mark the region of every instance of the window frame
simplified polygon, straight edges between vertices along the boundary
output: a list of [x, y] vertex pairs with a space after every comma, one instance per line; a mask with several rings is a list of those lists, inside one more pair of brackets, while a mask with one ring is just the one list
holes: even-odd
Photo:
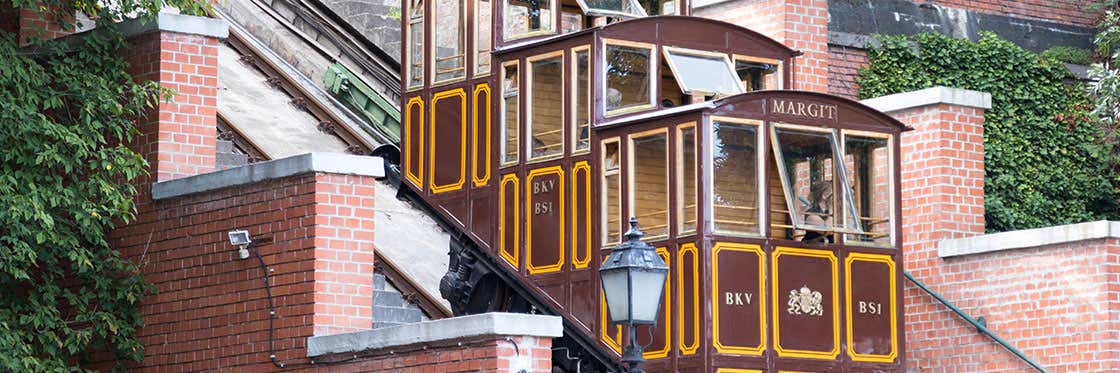
[[[605, 118], [623, 115], [653, 109], [657, 107], [656, 102], [657, 96], [653, 93], [656, 91], [657, 77], [659, 73], [657, 69], [659, 65], [657, 50], [657, 45], [650, 43], [638, 42], [616, 39], [602, 38], [600, 43], [602, 52], [600, 58], [602, 77], [602, 82], [600, 91], [601, 97], [601, 109]], [[645, 104], [608, 111], [606, 108], [606, 93], [608, 88], [607, 71], [607, 63], [606, 61], [608, 53], [607, 48], [614, 46], [645, 49], [649, 51], [648, 82], [648, 100]]]
[[[671, 236], [673, 219], [672, 218], [672, 179], [670, 170], [672, 158], [671, 154], [672, 142], [668, 127], [660, 127], [652, 129], [626, 134], [627, 144], [626, 152], [627, 158], [624, 164], [627, 166], [625, 187], [627, 194], [626, 203], [627, 201], [626, 216], [637, 217], [635, 198], [635, 166], [636, 158], [634, 154], [635, 148], [634, 139], [659, 134], [664, 134], [665, 140], [665, 185], [666, 190], [665, 213], [665, 235], [653, 235], [642, 237], [648, 242], [657, 241]], [[649, 229], [643, 229], [648, 235]]]
[[437, 80], [438, 59], [437, 54], [438, 35], [435, 34], [437, 27], [431, 27], [432, 37], [427, 49], [432, 60], [428, 63], [428, 68], [431, 79], [431, 86], [432, 88], [466, 80], [469, 75], [467, 70], [469, 65], [467, 60], [468, 56], [467, 39], [468, 35], [467, 18], [467, 8], [471, 3], [467, 0], [454, 0], [461, 1], [461, 5], [459, 13], [459, 17], [461, 28], [458, 30], [463, 72], [460, 76], [441, 80]]
[[[521, 115], [521, 101], [522, 97], [520, 88], [523, 74], [520, 68], [520, 59], [515, 59], [501, 63], [498, 83], [500, 87], [500, 110], [501, 125], [499, 146], [500, 146], [500, 168], [517, 165], [521, 159], [520, 149], [522, 136], [521, 131], [520, 119]], [[508, 91], [505, 83], [507, 66], [516, 66], [518, 75], [516, 96], [517, 106], [516, 115], [513, 119], [517, 132], [514, 147], [519, 150], [513, 160], [507, 160], [508, 148], [508, 127], [507, 117], [508, 109], [506, 101]]]
[[641, 4], [634, 0], [625, 0], [631, 3], [631, 6], [639, 10], [641, 14], [633, 14], [620, 11], [606, 10], [597, 8], [593, 8], [586, 4], [586, 0], [576, 0], [579, 7], [585, 16], [595, 17], [599, 16], [620, 18], [627, 19], [643, 18], [649, 16]]
[[[533, 37], [538, 36], [556, 34], [559, 29], [559, 19], [560, 5], [558, 0], [549, 0], [550, 10], [552, 13], [549, 17], [554, 19], [549, 24], [553, 26], [548, 30], [543, 29], [520, 34], [508, 34], [506, 27], [506, 9], [510, 0], [501, 0], [501, 20], [502, 42], [504, 43]], [[546, 19], [542, 17], [541, 20]]]
[[[622, 188], [623, 184], [622, 175], [622, 166], [623, 162], [622, 143], [620, 135], [612, 137], [600, 140], [599, 153], [599, 182], [602, 193], [600, 195], [600, 215], [602, 218], [600, 226], [601, 235], [601, 247], [605, 248], [609, 245], [621, 243], [623, 233], [622, 224], [625, 219], [621, 216], [618, 216], [618, 233], [617, 237], [610, 237], [610, 215], [608, 210], [609, 202], [607, 195], [607, 176], [618, 175], [616, 186], [619, 196], [618, 195], [619, 214], [622, 215]], [[605, 166], [604, 161], [606, 160], [608, 144], [612, 143], [617, 144], [618, 150], [618, 164], [616, 169], [612, 170], [608, 170]]]
[[[406, 67], [405, 72], [404, 83], [406, 92], [410, 92], [423, 89], [427, 83], [426, 69], [423, 65], [427, 63], [427, 48], [424, 48], [425, 40], [421, 40], [421, 55], [420, 81], [418, 85], [412, 85], [412, 54], [415, 52], [412, 46], [412, 36], [413, 24], [411, 16], [416, 0], [409, 0], [408, 12], [402, 15], [406, 18], [403, 40], [404, 42], [405, 55], [403, 59]], [[421, 9], [420, 26], [423, 38], [427, 37], [427, 29], [428, 19], [425, 9]], [[422, 8], [426, 8], [428, 0], [421, 0]]]
[[484, 73], [479, 71], [480, 64], [478, 63], [480, 52], [478, 38], [479, 30], [483, 27], [489, 27], [489, 39], [490, 49], [487, 53], [492, 53], [494, 49], [494, 4], [495, 0], [485, 0], [491, 4], [490, 9], [490, 21], [487, 25], [480, 21], [479, 12], [483, 7], [479, 6], [483, 0], [473, 0], [473, 5], [474, 13], [471, 45], [473, 77], [478, 77], [489, 76], [493, 71], [494, 59], [492, 55], [490, 57], [490, 62], [486, 65], [487, 69]]
[[[889, 212], [888, 220], [890, 236], [889, 244], [879, 244], [872, 242], [866, 242], [855, 240], [848, 240], [846, 235], [844, 239], [845, 244], [856, 246], [887, 248], [894, 247], [897, 241], [897, 236], [899, 233], [897, 229], [898, 210], [895, 191], [897, 190], [896, 179], [895, 175], [898, 169], [896, 165], [897, 160], [895, 155], [894, 146], [895, 136], [889, 133], [865, 131], [861, 130], [845, 129], [841, 129], [840, 133], [841, 153], [846, 155], [846, 140], [849, 134], [856, 137], [874, 138], [887, 140], [888, 166], [888, 177]], [[860, 233], [848, 233], [848, 235], [867, 235], [874, 232], [867, 231]], [[848, 209], [843, 209], [845, 214], [849, 213]], [[855, 212], [859, 213], [858, 206]], [[861, 218], [857, 214], [857, 219]]]
[[[785, 161], [781, 153], [781, 147], [776, 133], [778, 129], [785, 129], [797, 131], [822, 133], [832, 135], [831, 139], [833, 152], [833, 195], [835, 199], [837, 189], [836, 180], [841, 180], [843, 184], [839, 186], [848, 204], [854, 208], [854, 198], [852, 197], [850, 185], [847, 181], [847, 172], [841, 148], [839, 144], [840, 135], [838, 129], [832, 128], [824, 128], [781, 122], [769, 122], [769, 134], [776, 164], [782, 184], [783, 192], [794, 230], [816, 231], [846, 234], [865, 234], [862, 230], [852, 230], [836, 224], [835, 216], [840, 216], [839, 212], [834, 216], [834, 220], [831, 227], [805, 226], [802, 214], [795, 214], [792, 195], [786, 188], [790, 183], [785, 167]], [[839, 201], [833, 200], [833, 211], [836, 211], [840, 204]]]
[[[766, 194], [765, 184], [766, 180], [764, 137], [765, 122], [761, 119], [739, 118], [727, 116], [716, 116], [712, 115], [706, 121], [709, 135], [707, 145], [709, 150], [705, 156], [705, 163], [709, 165], [705, 173], [708, 197], [711, 201], [711, 208], [707, 209], [705, 219], [712, 222], [711, 231], [713, 235], [735, 237], [763, 238], [769, 222], [766, 220], [769, 207], [764, 205]], [[756, 169], [756, 199], [758, 205], [756, 209], [757, 219], [757, 231], [751, 232], [739, 232], [719, 230], [715, 218], [715, 172], [714, 168], [715, 146], [715, 126], [717, 122], [731, 123], [735, 124], [755, 126], [756, 130], [755, 146], [757, 150], [755, 163]]]
[[[592, 146], [590, 133], [593, 122], [593, 106], [592, 101], [593, 81], [594, 69], [592, 63], [592, 53], [590, 44], [586, 44], [570, 48], [569, 63], [569, 94], [570, 92], [568, 111], [570, 113], [568, 119], [571, 136], [570, 137], [571, 155], [585, 154], [590, 153]], [[587, 102], [586, 113], [587, 111], [588, 142], [586, 148], [582, 149], [578, 148], [579, 136], [579, 128], [578, 117], [575, 113], [579, 110], [578, 73], [579, 64], [577, 55], [581, 52], [587, 52], [587, 76], [588, 80], [587, 89]]]
[[[726, 96], [744, 93], [745, 89], [734, 69], [734, 65], [726, 53], [699, 50], [677, 47], [663, 46], [662, 49], [665, 60], [674, 78], [684, 94], [689, 95], [702, 95], [706, 96], [721, 95]], [[740, 92], [730, 92], [732, 93], [715, 92], [690, 88], [686, 86], [685, 82], [681, 79], [681, 71], [676, 62], [671, 56], [672, 54], [689, 55], [704, 58], [721, 58], [734, 80], [739, 83]]]
[[[700, 146], [700, 132], [696, 121], [689, 121], [674, 125], [675, 137], [674, 145], [675, 149], [676, 193], [674, 193], [676, 201], [676, 229], [678, 237], [696, 234], [701, 217], [700, 206], [700, 166], [701, 161]], [[695, 200], [691, 201], [695, 204], [694, 211], [695, 219], [690, 229], [686, 229], [686, 206], [687, 202], [685, 198], [685, 183], [684, 172], [686, 165], [684, 161], [684, 130], [693, 129], [693, 153], [694, 163], [690, 166], [694, 167], [693, 177]]]
[[[774, 64], [778, 67], [775, 73], [778, 77], [777, 81], [779, 86], [768, 90], [779, 90], [784, 89], [784, 64], [781, 60], [738, 54], [733, 54], [731, 59], [732, 61], [732, 71], [735, 72], [734, 67], [734, 63], [739, 61], [759, 63], [765, 63]], [[741, 83], [744, 92], [748, 92], [746, 85]]]
[[560, 119], [559, 128], [561, 132], [560, 149], [559, 153], [555, 154], [538, 157], [533, 157], [532, 153], [533, 147], [532, 141], [528, 141], [524, 141], [525, 152], [526, 156], [526, 163], [536, 163], [564, 157], [566, 149], [567, 134], [564, 109], [567, 103], [563, 93], [565, 88], [565, 80], [563, 74], [565, 74], [565, 49], [535, 55], [526, 58], [526, 94], [525, 98], [526, 136], [526, 140], [529, 140], [533, 133], [533, 63], [538, 61], [551, 59], [559, 57], [561, 78], [560, 79]]

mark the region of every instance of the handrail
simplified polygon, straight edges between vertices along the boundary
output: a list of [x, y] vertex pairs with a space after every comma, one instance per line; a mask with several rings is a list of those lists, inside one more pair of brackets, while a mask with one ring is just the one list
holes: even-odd
[[923, 283], [915, 278], [908, 272], [904, 271], [903, 273], [906, 278], [965, 320], [973, 326], [980, 332], [988, 336], [1039, 372], [1046, 373], [1047, 371], [1040, 365], [1028, 357], [1022, 352], [998, 336], [986, 327], [985, 324], [980, 322], [968, 315], [928, 287]]

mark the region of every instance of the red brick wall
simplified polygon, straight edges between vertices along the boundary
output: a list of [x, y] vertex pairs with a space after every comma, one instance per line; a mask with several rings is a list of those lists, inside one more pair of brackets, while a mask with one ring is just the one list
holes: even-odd
[[693, 10], [695, 15], [725, 21], [749, 28], [772, 38], [796, 50], [803, 51], [803, 55], [795, 59], [794, 80], [794, 89], [818, 92], [828, 92], [829, 59], [828, 46], [828, 11], [827, 0], [742, 0], [722, 3]]
[[321, 364], [316, 371], [323, 372], [434, 372], [513, 372], [512, 368], [518, 367], [519, 356], [532, 366], [524, 368], [533, 373], [541, 373], [552, 372], [551, 353], [551, 338], [529, 337], [514, 337], [513, 342], [517, 343], [518, 349], [503, 337], [494, 337], [489, 339], [457, 345], [445, 346], [389, 355], [384, 353], [378, 356], [333, 365]]
[[[991, 330], [1052, 371], [1120, 371], [1120, 325], [1112, 319], [1120, 307], [1120, 239], [1100, 240], [941, 259], [937, 250], [939, 240], [977, 236], [984, 233], [983, 164], [983, 109], [941, 104], [905, 110], [890, 114], [916, 129], [902, 136], [902, 181], [905, 269], [972, 317], [984, 316]], [[916, 372], [1028, 372], [1030, 367], [927, 294], [908, 282], [905, 291], [905, 306], [908, 366]]]
[[162, 87], [173, 89], [176, 93], [171, 102], [161, 101], [157, 110], [139, 124], [141, 135], [136, 142], [138, 151], [151, 164], [151, 173], [156, 181], [164, 181], [214, 171], [216, 162], [217, 58], [218, 39], [203, 36], [164, 32], [154, 32], [131, 38], [126, 57], [130, 64], [130, 73], [138, 80], [158, 81]]
[[828, 79], [828, 93], [852, 99], [857, 99], [858, 87], [858, 69], [868, 64], [867, 52], [863, 49], [847, 47], [835, 45], [828, 45], [829, 62]]
[[[1049, 370], [1061, 372], [1120, 372], [1120, 327], [1114, 317], [1120, 310], [1120, 240], [1110, 239], [940, 259], [933, 248], [920, 252], [908, 251], [906, 260], [912, 274], [973, 317], [985, 317], [988, 328]], [[918, 372], [1031, 372], [1028, 365], [968, 324], [924, 292], [910, 285], [905, 290], [908, 364]]]
[[946, 7], [965, 9], [979, 12], [1052, 21], [1053, 22], [1083, 26], [1094, 26], [1103, 9], [1102, 1], [1092, 0], [1063, 0], [1059, 1], [1049, 0], [932, 0], [927, 2]]
[[[18, 25], [19, 41], [22, 46], [30, 43], [35, 40], [48, 40], [68, 35], [72, 33], [72, 29], [65, 29], [62, 25], [57, 22], [53, 13], [43, 13], [35, 11], [31, 9], [21, 8], [18, 12]], [[68, 22], [73, 23], [73, 17]]]
[[263, 283], [263, 275], [256, 259], [238, 260], [237, 249], [228, 242], [227, 231], [246, 228], [257, 242], [269, 237], [273, 241], [257, 247], [269, 269], [276, 311], [275, 346], [278, 358], [290, 365], [305, 362], [306, 337], [368, 329], [372, 327], [373, 245], [373, 177], [327, 174], [306, 174], [150, 203], [143, 195], [137, 222], [115, 231], [113, 245], [128, 257], [141, 263], [145, 278], [159, 289], [159, 294], [146, 299], [141, 309], [147, 326], [140, 331], [140, 338], [146, 347], [146, 358], [136, 367], [146, 371], [269, 368], [267, 299]]

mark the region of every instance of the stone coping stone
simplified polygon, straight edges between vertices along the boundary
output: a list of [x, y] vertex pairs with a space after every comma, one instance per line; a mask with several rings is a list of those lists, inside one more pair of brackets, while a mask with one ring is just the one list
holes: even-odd
[[865, 105], [886, 113], [894, 112], [931, 105], [944, 104], [978, 108], [987, 110], [992, 107], [991, 93], [939, 86], [914, 91], [894, 94], [864, 100], [860, 101]]
[[943, 240], [938, 243], [938, 255], [942, 258], [947, 258], [1017, 249], [1021, 249], [1064, 244], [1080, 241], [1099, 239], [1120, 238], [1120, 221], [1102, 221], [1089, 222], [1033, 229], [987, 234], [973, 237]]
[[312, 152], [269, 161], [250, 164], [223, 170], [173, 180], [158, 182], [152, 185], [152, 200], [161, 200], [271, 180], [307, 173], [327, 173], [379, 177], [385, 176], [383, 159], [379, 157], [329, 153], [316, 153]]
[[314, 357], [339, 354], [356, 353], [373, 350], [382, 350], [435, 343], [469, 340], [490, 336], [522, 336], [555, 338], [563, 335], [562, 319], [557, 316], [510, 313], [484, 313], [480, 314], [434, 320], [350, 333], [309, 337], [307, 341], [307, 357]]

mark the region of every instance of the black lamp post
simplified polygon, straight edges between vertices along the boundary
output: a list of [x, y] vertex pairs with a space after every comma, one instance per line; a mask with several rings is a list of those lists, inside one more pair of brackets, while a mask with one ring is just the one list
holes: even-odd
[[669, 268], [653, 247], [639, 240], [645, 234], [639, 230], [636, 216], [630, 219], [631, 229], [625, 233], [626, 240], [614, 249], [599, 269], [602, 287], [606, 299], [608, 311], [613, 324], [625, 324], [629, 325], [628, 344], [623, 353], [622, 361], [628, 365], [631, 372], [640, 373], [644, 372], [639, 366], [645, 361], [642, 348], [636, 342], [636, 325], [656, 325], [661, 306], [665, 283]]

